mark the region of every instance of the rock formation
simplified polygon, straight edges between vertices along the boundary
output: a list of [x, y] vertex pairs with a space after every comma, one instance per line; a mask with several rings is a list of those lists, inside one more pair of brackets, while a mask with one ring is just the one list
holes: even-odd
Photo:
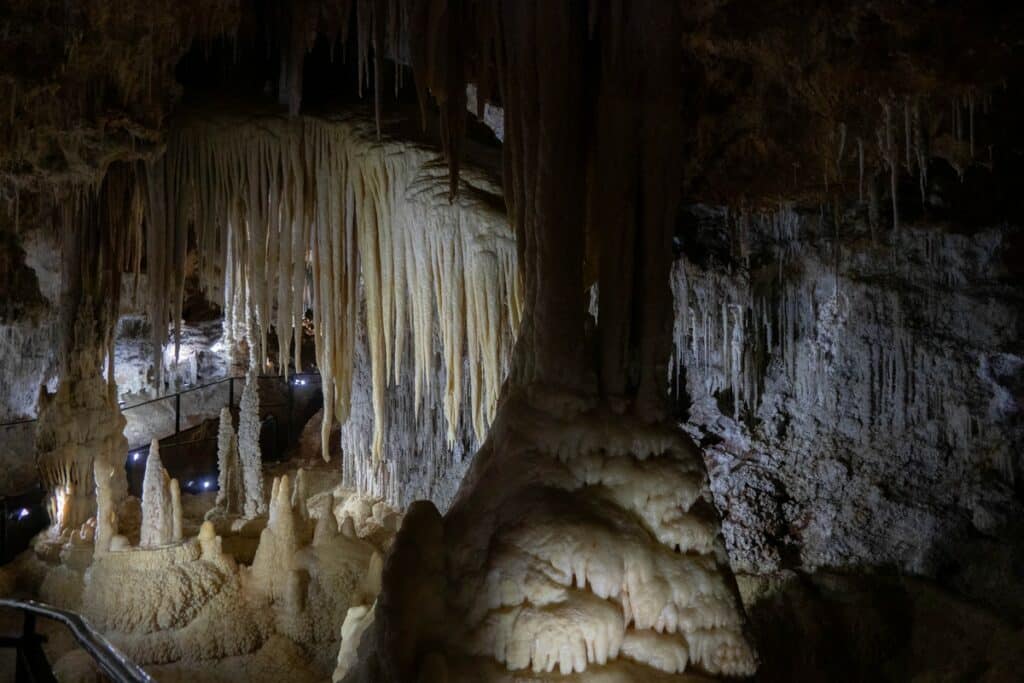
[[258, 381], [257, 373], [251, 372], [247, 375], [239, 409], [238, 452], [241, 472], [242, 488], [244, 494], [242, 507], [244, 515], [248, 518], [253, 518], [266, 513], [267, 508], [263, 490], [262, 458], [260, 445], [261, 419], [259, 404]]
[[[0, 89], [10, 113], [0, 117], [0, 403], [0, 416], [28, 417], [41, 384], [33, 449], [53, 525], [0, 574], [0, 582], [81, 612], [161, 679], [405, 681], [664, 681], [756, 675], [772, 680], [1007, 678], [1020, 667], [1022, 432], [1020, 237], [1022, 10], [975, 3], [689, 3], [664, 0], [389, 0], [44, 3], [11, 0], [0, 33]], [[217, 354], [248, 370], [236, 434], [224, 409], [218, 435], [219, 494], [208, 513], [165, 472], [154, 440], [144, 477], [140, 520], [126, 491], [123, 397], [198, 381], [209, 329], [223, 332]], [[301, 450], [340, 455], [332, 470], [301, 456], [263, 468], [261, 422], [286, 413], [292, 438], [293, 398], [308, 371], [317, 371], [324, 408]], [[170, 403], [132, 410], [131, 444], [171, 433], [155, 419]], [[27, 483], [26, 469], [8, 440], [0, 445], [0, 487]], [[280, 405], [258, 391], [272, 373], [296, 382]], [[58, 669], [88, 676], [72, 653]]]
[[243, 469], [241, 465], [237, 436], [233, 427], [231, 411], [227, 406], [220, 411], [217, 446], [218, 480], [218, 490], [215, 504], [217, 508], [230, 515], [238, 515], [243, 513], [245, 501], [243, 479]]
[[182, 515], [179, 486], [177, 480], [171, 478], [163, 467], [159, 454], [159, 443], [155, 438], [151, 444], [148, 454], [143, 482], [142, 503], [142, 524], [140, 534], [140, 547], [156, 548], [180, 541], [182, 536]]

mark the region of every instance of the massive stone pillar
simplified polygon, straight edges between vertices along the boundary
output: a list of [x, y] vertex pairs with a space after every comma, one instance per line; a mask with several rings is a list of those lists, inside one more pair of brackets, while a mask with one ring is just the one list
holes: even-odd
[[[494, 425], [443, 520], [428, 504], [411, 508], [384, 571], [383, 591], [359, 649], [360, 665], [347, 672], [347, 681], [475, 681], [576, 680], [661, 681], [692, 673], [737, 676], [753, 674], [757, 659], [743, 632], [744, 623], [699, 451], [666, 415], [667, 369], [671, 342], [670, 243], [681, 183], [674, 157], [683, 152], [680, 131], [683, 100], [680, 7], [662, 0], [604, 4], [539, 0], [500, 0], [475, 6], [475, 11], [493, 14], [476, 25], [496, 27], [493, 46], [506, 118], [505, 195], [517, 236], [525, 295], [524, 314], [511, 375], [505, 386]], [[598, 273], [600, 298], [596, 330], [585, 322], [587, 271]]]

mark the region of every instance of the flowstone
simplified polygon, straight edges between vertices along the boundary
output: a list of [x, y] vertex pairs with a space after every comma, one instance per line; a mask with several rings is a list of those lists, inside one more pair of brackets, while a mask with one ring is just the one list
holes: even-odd
[[[378, 601], [372, 625], [364, 628], [368, 657], [342, 679], [350, 683], [373, 680], [374, 667], [384, 667], [398, 680], [423, 670], [421, 647], [431, 647], [432, 666], [446, 670], [450, 680], [519, 680], [593, 674], [619, 681], [648, 681], [667, 674], [751, 675], [758, 661], [743, 632], [744, 618], [730, 573], [705, 473], [696, 447], [677, 429], [647, 425], [593, 408], [558, 414], [537, 408], [520, 393], [504, 406], [483, 450], [476, 457], [461, 493], [442, 525], [410, 511], [384, 573], [384, 601]], [[434, 590], [444, 595], [444, 605], [415, 605], [415, 596]], [[380, 660], [403, 647], [412, 649], [401, 663], [385, 665]]]

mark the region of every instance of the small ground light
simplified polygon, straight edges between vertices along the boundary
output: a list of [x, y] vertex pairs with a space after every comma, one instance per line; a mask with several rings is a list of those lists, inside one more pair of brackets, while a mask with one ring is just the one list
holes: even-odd
[[203, 483], [203, 488], [205, 489], [209, 489], [212, 485], [212, 484], [211, 480], [204, 480]]
[[20, 520], [24, 519], [30, 515], [30, 512], [28, 508], [23, 508], [18, 511], [17, 519]]
[[142, 454], [138, 451], [137, 451], [132, 454], [132, 462], [136, 462], [140, 459], [141, 455]]

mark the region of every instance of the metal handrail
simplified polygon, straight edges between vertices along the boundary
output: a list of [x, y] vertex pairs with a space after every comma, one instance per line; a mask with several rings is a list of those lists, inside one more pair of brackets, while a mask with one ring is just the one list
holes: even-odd
[[[169, 400], [182, 395], [231, 381], [247, 379], [246, 375], [229, 375], [204, 384], [186, 388], [180, 391], [160, 396], [127, 406], [121, 407], [121, 413], [143, 406], [162, 401]], [[257, 379], [278, 379], [286, 381], [296, 377], [319, 377], [319, 372], [305, 372], [301, 373], [292, 373], [286, 376], [277, 374], [269, 375], [257, 375]], [[0, 428], [10, 427], [37, 422], [39, 418], [29, 418], [0, 424]]]
[[59, 622], [69, 629], [77, 641], [89, 654], [106, 676], [116, 683], [153, 683], [153, 679], [140, 667], [133, 662], [98, 632], [79, 614], [35, 601], [0, 598], [0, 606], [16, 609], [26, 613], [36, 614]]

